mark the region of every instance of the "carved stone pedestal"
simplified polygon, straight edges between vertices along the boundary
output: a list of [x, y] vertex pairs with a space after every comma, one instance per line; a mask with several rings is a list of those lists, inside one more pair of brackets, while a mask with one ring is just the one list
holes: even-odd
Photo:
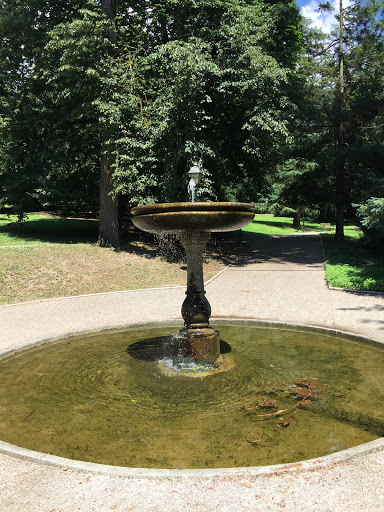
[[180, 355], [191, 357], [197, 361], [208, 361], [212, 362], [220, 355], [220, 342], [218, 332], [209, 326], [209, 320], [211, 313], [211, 307], [205, 295], [202, 262], [206, 244], [210, 238], [210, 233], [198, 231], [191, 232], [180, 232], [179, 238], [186, 252], [188, 273], [186, 297], [183, 303], [181, 311], [184, 320], [185, 328], [180, 331], [179, 336], [176, 336], [175, 341], [176, 349]]

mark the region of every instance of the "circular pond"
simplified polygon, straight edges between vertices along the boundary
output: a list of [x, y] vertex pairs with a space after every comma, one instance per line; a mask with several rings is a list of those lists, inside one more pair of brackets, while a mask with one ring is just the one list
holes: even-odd
[[217, 365], [210, 369], [198, 365], [183, 371], [171, 362], [167, 337], [176, 331], [175, 325], [160, 324], [152, 327], [131, 327], [127, 329], [73, 336], [38, 345], [4, 356], [0, 361], [0, 440], [26, 448], [67, 458], [118, 466], [150, 468], [216, 468], [258, 466], [292, 462], [322, 456], [374, 440], [384, 435], [384, 351], [381, 346], [339, 336], [327, 331], [308, 332], [302, 329], [267, 327], [254, 323], [234, 322], [214, 326], [220, 333], [223, 353]]

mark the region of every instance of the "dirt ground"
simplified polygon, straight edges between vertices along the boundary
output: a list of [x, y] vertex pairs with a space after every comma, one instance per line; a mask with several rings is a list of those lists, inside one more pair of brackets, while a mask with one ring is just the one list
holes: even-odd
[[[122, 250], [115, 250], [111, 248], [101, 248], [93, 244], [50, 244], [20, 247], [0, 248], [0, 304], [7, 304], [58, 297], [132, 289], [137, 289], [181, 285], [186, 285], [187, 271], [183, 256], [179, 253], [172, 255], [172, 247], [162, 251], [156, 243], [133, 242]], [[221, 270], [236, 257], [237, 253], [246, 249], [233, 242], [229, 251], [227, 245], [224, 252], [221, 247], [213, 245], [207, 250], [204, 265], [204, 277], [206, 281]], [[177, 262], [165, 261], [168, 256]], [[222, 256], [222, 252], [231, 256]]]

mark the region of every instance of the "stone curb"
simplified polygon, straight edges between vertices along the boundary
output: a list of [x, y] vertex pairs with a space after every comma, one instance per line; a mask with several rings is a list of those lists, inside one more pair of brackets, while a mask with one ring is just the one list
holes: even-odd
[[[311, 471], [342, 464], [352, 459], [372, 453], [384, 451], [384, 437], [376, 440], [322, 457], [297, 462], [266, 466], [232, 468], [187, 470], [135, 468], [104, 465], [100, 464], [69, 459], [30, 450], [0, 441], [0, 453], [35, 463], [51, 466], [61, 467], [64, 471], [73, 470], [103, 475], [116, 476], [132, 479], [138, 478], [162, 480], [173, 479], [205, 479], [218, 478], [223, 479], [237, 477], [241, 478], [286, 473]], [[304, 324], [257, 320], [248, 318], [212, 318], [212, 325], [219, 324], [229, 325], [234, 323], [238, 324], [253, 323], [261, 326], [265, 326], [312, 332], [324, 332], [373, 345], [383, 346], [384, 342], [377, 341], [363, 336], [335, 329]], [[148, 323], [128, 324], [124, 326], [119, 325], [114, 327], [66, 333], [54, 338], [35, 340], [16, 350], [9, 350], [0, 355], [0, 358], [36, 345], [57, 341], [82, 334], [93, 334], [98, 332], [117, 331], [129, 327], [133, 328], [165, 325], [178, 325], [179, 321], [173, 319], [168, 321], [160, 321]]]

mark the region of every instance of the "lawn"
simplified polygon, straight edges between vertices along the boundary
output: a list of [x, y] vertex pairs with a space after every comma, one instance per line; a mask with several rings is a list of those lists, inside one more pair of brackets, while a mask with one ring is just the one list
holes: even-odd
[[[96, 245], [97, 233], [97, 220], [63, 219], [52, 216], [33, 214], [22, 224], [16, 223], [16, 219], [0, 215], [0, 304], [6, 304], [64, 296], [143, 288], [182, 285], [186, 285], [186, 267], [184, 261], [167, 262], [159, 249], [159, 243], [150, 237], [132, 236], [121, 249], [101, 248]], [[359, 239], [362, 233], [357, 226], [349, 225], [345, 228], [347, 240], [341, 244], [333, 241], [333, 228], [322, 233], [327, 268], [326, 273], [329, 284], [334, 287], [372, 291], [384, 291], [384, 257], [363, 247]], [[223, 243], [211, 243], [208, 248], [204, 265], [204, 274], [206, 281], [229, 264], [235, 264], [248, 255], [251, 242], [238, 243], [239, 236], [235, 234]], [[255, 221], [243, 231], [264, 234], [279, 234], [302, 233], [291, 228], [292, 218], [255, 215]], [[320, 231], [325, 226], [315, 223], [305, 223], [305, 230]]]
[[[182, 285], [186, 285], [187, 274], [185, 262], [169, 263], [161, 255], [158, 249], [158, 242], [147, 237], [143, 240], [135, 236], [123, 247], [119, 250], [98, 247], [96, 243], [98, 226], [96, 220], [64, 219], [36, 214], [31, 216], [21, 225], [16, 224], [14, 218], [0, 216], [0, 304], [6, 304], [65, 296], [143, 288]], [[225, 267], [225, 263], [218, 251], [213, 250], [208, 255], [204, 264], [204, 275], [207, 280]]]
[[32, 214], [24, 221], [18, 224], [16, 216], [0, 215], [0, 246], [17, 245], [39, 245], [47, 243], [82, 243], [87, 242], [92, 243], [97, 239], [98, 227], [98, 223], [96, 220], [76, 219], [66, 219], [44, 214]]
[[[271, 214], [256, 214], [253, 222], [244, 228], [243, 231], [261, 234], [275, 235], [284, 234], [300, 233], [304, 230], [306, 232], [310, 231], [333, 235], [335, 229], [335, 225], [330, 223], [330, 225], [322, 223], [304, 221], [304, 227], [302, 222], [299, 230], [292, 228], [292, 217], [276, 217]], [[356, 239], [360, 238], [362, 234], [359, 227], [351, 223], [347, 222], [345, 228], [346, 239], [352, 238]]]
[[330, 238], [323, 238], [323, 243], [326, 259], [326, 278], [331, 287], [367, 291], [384, 292], [384, 256], [364, 246], [357, 240], [349, 239], [342, 243], [334, 241]]
[[[272, 214], [256, 214], [253, 222], [244, 228], [243, 227], [243, 231], [256, 233], [263, 234], [287, 234], [301, 232], [297, 230], [292, 228], [292, 217], [276, 217]], [[305, 222], [304, 226], [306, 230], [319, 230], [320, 224], [310, 223]]]

